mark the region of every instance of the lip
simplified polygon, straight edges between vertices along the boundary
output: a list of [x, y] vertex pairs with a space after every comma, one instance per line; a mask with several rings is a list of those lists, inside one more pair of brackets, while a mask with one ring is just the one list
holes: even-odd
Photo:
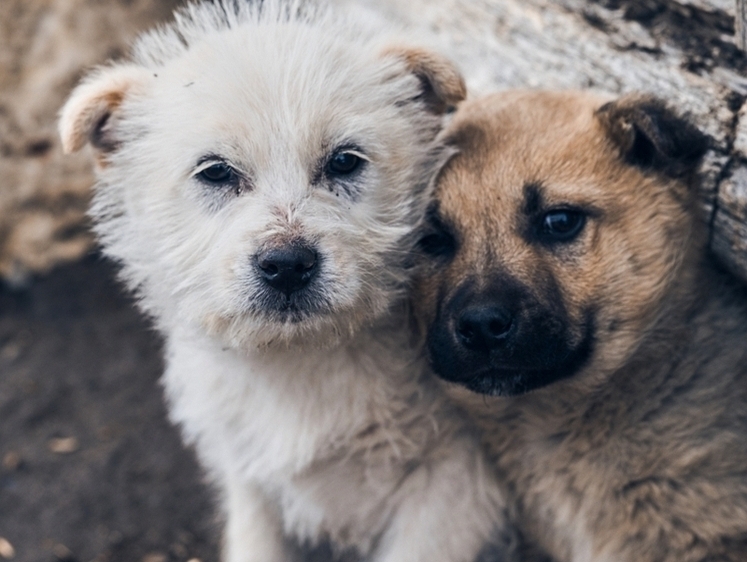
[[472, 372], [460, 371], [457, 377], [453, 377], [439, 369], [433, 368], [437, 375], [444, 380], [450, 383], [460, 385], [476, 393], [494, 396], [511, 396], [520, 395], [543, 387], [549, 384], [569, 377], [573, 374], [566, 372], [561, 366], [555, 369], [510, 368], [506, 367], [496, 368], [485, 368]]
[[298, 323], [320, 317], [327, 316], [332, 313], [331, 303], [320, 292], [316, 284], [312, 283], [309, 287], [305, 288], [301, 291], [294, 292], [288, 295], [276, 290], [265, 287], [247, 296], [247, 306], [254, 314], [264, 317], [270, 321], [280, 323]]
[[537, 382], [548, 378], [557, 379], [552, 370], [493, 369], [491, 370], [484, 370], [464, 380], [460, 383], [470, 390], [483, 394], [497, 396], [512, 396], [526, 393], [546, 385]]
[[[521, 348], [515, 364], [509, 366], [497, 359], [491, 362], [489, 358], [469, 356], [464, 354], [449, 341], [444, 346], [437, 338], [429, 340], [429, 355], [433, 371], [444, 380], [461, 385], [475, 392], [490, 395], [502, 395], [509, 396], [523, 394], [574, 376], [584, 368], [592, 356], [595, 344], [595, 316], [593, 308], [585, 312], [585, 321], [582, 325], [583, 337], [576, 345], [559, 345], [546, 347], [545, 352], [554, 350], [550, 358], [546, 352], [542, 363], [543, 356]], [[554, 341], [564, 343], [564, 339], [557, 337], [548, 344]], [[430, 334], [443, 335], [443, 331], [434, 331]], [[435, 341], [438, 345], [430, 346]]]

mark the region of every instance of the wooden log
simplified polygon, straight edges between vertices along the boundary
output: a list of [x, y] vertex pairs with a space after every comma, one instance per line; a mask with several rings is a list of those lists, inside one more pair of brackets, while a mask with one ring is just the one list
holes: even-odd
[[747, 51], [747, 0], [736, 0], [735, 29], [735, 38], [737, 46], [743, 51]]
[[404, 21], [455, 59], [466, 74], [469, 88], [474, 94], [511, 88], [590, 88], [619, 94], [632, 91], [652, 92], [691, 114], [697, 125], [715, 139], [714, 150], [707, 155], [703, 168], [702, 204], [704, 220], [712, 226], [711, 249], [727, 268], [747, 281], [747, 110], [744, 103], [747, 96], [747, 58], [735, 43], [735, 0], [407, 0], [370, 0], [371, 9], [382, 9], [391, 19]]

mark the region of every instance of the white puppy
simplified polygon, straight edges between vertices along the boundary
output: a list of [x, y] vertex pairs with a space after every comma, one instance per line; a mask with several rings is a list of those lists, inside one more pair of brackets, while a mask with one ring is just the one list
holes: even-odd
[[284, 535], [312, 544], [327, 538], [339, 549], [353, 548], [370, 560], [393, 562], [472, 561], [503, 518], [503, 500], [483, 460], [476, 436], [430, 380], [419, 350], [410, 341], [405, 301], [408, 253], [428, 199], [429, 171], [444, 157], [435, 140], [447, 108], [464, 97], [464, 82], [449, 62], [426, 50], [406, 47], [367, 18], [275, 0], [251, 4], [225, 0], [191, 6], [177, 13], [175, 23], [139, 38], [132, 61], [102, 68], [84, 80], [62, 110], [60, 128], [65, 150], [74, 152], [89, 141], [97, 154], [99, 179], [92, 211], [105, 252], [122, 264], [122, 275], [165, 337], [167, 366], [164, 381], [172, 419], [179, 424], [222, 494], [227, 519], [225, 561], [285, 562]]

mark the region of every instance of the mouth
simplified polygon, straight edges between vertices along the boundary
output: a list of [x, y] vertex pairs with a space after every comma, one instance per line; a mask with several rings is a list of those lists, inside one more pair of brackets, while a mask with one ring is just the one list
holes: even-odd
[[263, 291], [252, 299], [251, 306], [255, 313], [270, 322], [282, 324], [300, 324], [313, 319], [327, 316], [332, 313], [332, 306], [328, 299], [317, 291], [309, 289], [304, 291], [287, 294], [276, 291]]
[[530, 351], [534, 346], [518, 345], [526, 350], [519, 356], [514, 355], [509, 363], [499, 354], [466, 354], [461, 350], [455, 353], [452, 347], [435, 345], [429, 347], [430, 363], [435, 374], [446, 381], [460, 385], [476, 393], [494, 396], [516, 396], [530, 392], [577, 375], [588, 363], [594, 351], [595, 333], [593, 316], [590, 312], [586, 317], [582, 339], [575, 345], [559, 344], [567, 339], [559, 336], [555, 346], [546, 341], [545, 346], [556, 350], [544, 365], [532, 364], [537, 354]]
[[569, 376], [550, 370], [528, 370], [494, 369], [485, 371], [473, 375], [468, 378], [453, 382], [461, 385], [473, 392], [490, 396], [518, 396], [532, 391]]

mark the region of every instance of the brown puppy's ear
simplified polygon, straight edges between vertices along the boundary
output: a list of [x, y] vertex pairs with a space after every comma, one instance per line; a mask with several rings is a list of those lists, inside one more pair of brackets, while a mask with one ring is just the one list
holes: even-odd
[[104, 153], [113, 151], [119, 143], [116, 133], [116, 113], [125, 98], [136, 90], [142, 90], [150, 77], [150, 73], [142, 67], [130, 66], [116, 66], [99, 70], [77, 86], [60, 112], [59, 129], [64, 153], [71, 153], [81, 149], [88, 141], [98, 151]]
[[710, 146], [710, 138], [703, 133], [685, 118], [679, 115], [662, 100], [652, 96], [632, 94], [608, 103], [599, 108], [596, 113], [612, 140], [620, 149], [622, 157], [630, 164], [645, 170], [655, 170], [673, 177], [679, 177], [694, 171], [699, 164], [702, 157]]
[[420, 48], [401, 46], [387, 47], [382, 56], [396, 57], [404, 61], [408, 70], [418, 77], [422, 85], [422, 92], [420, 97], [431, 111], [438, 114], [443, 114], [466, 97], [466, 87], [463, 77], [455, 65], [448, 59], [436, 53]]

